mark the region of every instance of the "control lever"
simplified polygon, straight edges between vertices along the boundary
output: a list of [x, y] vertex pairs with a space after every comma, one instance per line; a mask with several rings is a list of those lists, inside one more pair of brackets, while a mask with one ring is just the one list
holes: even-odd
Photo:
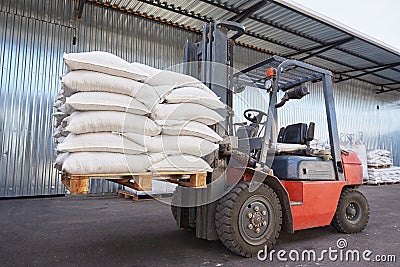
[[237, 33], [229, 39], [234, 40], [235, 40], [241, 36], [245, 33], [245, 28], [243, 24], [231, 21], [219, 20], [214, 23], [218, 26], [220, 26], [230, 31], [234, 31], [237, 32]]

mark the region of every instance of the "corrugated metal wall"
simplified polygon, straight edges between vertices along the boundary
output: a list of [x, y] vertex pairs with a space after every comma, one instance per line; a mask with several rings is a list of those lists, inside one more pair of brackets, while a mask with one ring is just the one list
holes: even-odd
[[[51, 121], [52, 104], [60, 83], [59, 79], [63, 72], [62, 55], [65, 52], [100, 50], [112, 52], [130, 61], [136, 61], [161, 68], [181, 63], [183, 59], [183, 49], [186, 38], [193, 40], [199, 39], [199, 35], [119, 12], [90, 5], [85, 6], [82, 21], [74, 22], [73, 0], [2, 0], [0, 4], [0, 56], [1, 60], [0, 77], [1, 84], [0, 99], [0, 145], [1, 149], [0, 168], [0, 197], [26, 196], [59, 194], [65, 192], [53, 168], [54, 150]], [[351, 81], [335, 87], [335, 92], [339, 121], [339, 128], [342, 133], [364, 133], [364, 139], [370, 148], [382, 147], [391, 149], [395, 155], [395, 163], [400, 164], [399, 145], [400, 140], [399, 103], [393, 103], [391, 94], [378, 98], [368, 84], [355, 81]], [[317, 123], [317, 136], [322, 139], [326, 138], [326, 133], [320, 125], [326, 125], [320, 89], [316, 88], [315, 93], [301, 101], [303, 105], [290, 101], [285, 107], [286, 115], [280, 117], [280, 123], [284, 125], [300, 121]], [[246, 107], [265, 108], [265, 92], [251, 89], [235, 97], [237, 121], [243, 121], [242, 112]], [[236, 68], [241, 69], [248, 65], [265, 59], [266, 54], [238, 46], [236, 50]], [[114, 192], [118, 187], [101, 180], [93, 180], [90, 189], [91, 193]], [[72, 45], [72, 40], [75, 35], [77, 39], [76, 45]]]
[[[71, 52], [100, 50], [114, 53], [129, 61], [135, 61], [161, 68], [165, 68], [182, 62], [184, 45], [187, 38], [194, 40], [198, 35], [169, 26], [91, 5], [85, 5], [82, 21], [74, 22], [73, 0], [54, 1], [50, 0], [7, 0], [0, 3], [0, 45], [1, 61], [0, 78], [1, 82], [0, 101], [0, 135], [1, 156], [0, 161], [0, 197], [27, 196], [61, 194], [65, 192], [53, 167], [54, 153], [51, 118], [53, 101], [60, 85], [60, 77], [65, 71], [62, 61], [63, 52]], [[98, 179], [91, 181], [90, 193], [115, 192], [118, 185]], [[76, 46], [72, 41], [76, 35]]]
[[0, 51], [1, 55], [0, 72], [1, 89], [0, 94], [0, 145], [1, 149], [0, 168], [0, 197], [59, 194], [64, 192], [63, 188], [52, 165], [54, 147], [52, 137], [51, 115], [54, 96], [56, 88], [58, 88], [60, 75], [63, 71], [62, 52], [71, 50], [72, 31], [69, 25], [69, 17], [64, 15], [71, 12], [71, 4], [67, 1], [36, 1], [31, 3], [27, 1], [1, 1], [0, 12]]

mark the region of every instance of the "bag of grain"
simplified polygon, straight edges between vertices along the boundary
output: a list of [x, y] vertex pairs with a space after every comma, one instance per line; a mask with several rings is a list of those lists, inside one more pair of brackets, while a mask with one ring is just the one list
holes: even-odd
[[184, 154], [196, 156], [201, 157], [205, 156], [213, 152], [218, 149], [218, 145], [215, 144], [205, 139], [193, 136], [176, 136], [160, 135], [152, 137], [139, 134], [131, 133], [123, 133], [122, 135], [127, 139], [146, 148], [150, 153], [157, 153], [161, 152], [167, 155], [179, 155]]
[[211, 125], [215, 124], [224, 120], [224, 118], [215, 111], [208, 108], [204, 106], [199, 104], [189, 103], [183, 103], [179, 104], [160, 104], [155, 107], [152, 114], [154, 120], [173, 120], [192, 121], [196, 121], [207, 125]]
[[88, 111], [86, 112], [75, 112], [63, 120], [66, 125], [66, 130], [72, 133], [77, 134], [101, 132], [130, 132], [153, 136], [161, 134], [161, 127], [152, 120], [146, 117], [128, 113], [113, 111]]
[[138, 144], [127, 139], [122, 136], [111, 133], [103, 132], [97, 133], [89, 133], [76, 135], [74, 134], [70, 134], [58, 145], [57, 150], [61, 152], [109, 152], [129, 154], [142, 154], [147, 152], [148, 150], [144, 147]]
[[78, 92], [67, 98], [65, 104], [58, 109], [63, 113], [70, 114], [75, 111], [117, 111], [126, 112], [139, 115], [147, 115], [151, 112], [145, 105], [136, 99], [125, 95], [103, 92]]
[[149, 74], [141, 69], [131, 64], [119, 57], [110, 53], [99, 51], [92, 51], [94, 52], [71, 53], [69, 54], [65, 53], [63, 57], [65, 63], [70, 71], [75, 70], [87, 70], [99, 72], [116, 76], [128, 78], [133, 80], [142, 81], [146, 80], [149, 76]]

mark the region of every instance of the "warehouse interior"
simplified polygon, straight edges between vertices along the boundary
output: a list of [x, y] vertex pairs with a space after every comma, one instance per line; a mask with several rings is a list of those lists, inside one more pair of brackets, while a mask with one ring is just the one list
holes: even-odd
[[[204, 24], [214, 20], [231, 20], [243, 23], [246, 28], [245, 34], [237, 39], [235, 50], [235, 68], [241, 70], [276, 55], [304, 61], [330, 70], [335, 74], [334, 89], [339, 131], [345, 139], [350, 135], [354, 140], [361, 139], [368, 149], [386, 149], [392, 152], [394, 165], [400, 165], [400, 86], [400, 52], [352, 30], [282, 1], [262, 0], [258, 1], [172, 0], [165, 2], [154, 0], [75, 1], [71, 0], [52, 1], [18, 0], [5, 0], [0, 3], [0, 23], [1, 66], [0, 117], [1, 127], [0, 197], [12, 197], [54, 195], [64, 194], [64, 188], [59, 179], [58, 172], [53, 168], [55, 146], [52, 139], [53, 132], [51, 116], [61, 76], [65, 71], [62, 59], [63, 53], [101, 50], [113, 53], [130, 62], [138, 62], [162, 69], [183, 63], [185, 40], [198, 41]], [[318, 92], [303, 100], [303, 105], [288, 103], [285, 115], [279, 117], [280, 123], [284, 125], [301, 121], [316, 121], [316, 135], [324, 141], [326, 137], [326, 129], [317, 125], [326, 125], [326, 120], [319, 104], [322, 98], [322, 92], [318, 85], [310, 84]], [[258, 95], [263, 93], [249, 90], [236, 96], [234, 104], [239, 115], [247, 108], [246, 103], [251, 102], [258, 109], [266, 108], [267, 103]], [[119, 188], [103, 180], [91, 180], [90, 193], [113, 193]]]

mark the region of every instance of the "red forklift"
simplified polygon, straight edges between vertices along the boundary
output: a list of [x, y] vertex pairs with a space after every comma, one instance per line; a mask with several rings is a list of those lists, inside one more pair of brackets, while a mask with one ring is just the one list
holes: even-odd
[[[244, 25], [226, 20], [205, 24], [201, 41], [197, 43], [186, 42], [184, 72], [202, 81], [221, 98], [226, 105], [226, 109], [219, 112], [227, 119], [222, 123], [212, 127], [225, 139], [216, 153], [205, 158], [214, 170], [207, 178], [207, 188], [200, 189], [177, 187], [170, 207], [179, 228], [195, 230], [196, 237], [209, 240], [220, 240], [228, 249], [242, 256], [253, 257], [266, 246], [271, 249], [277, 240], [281, 231], [292, 233], [299, 230], [331, 225], [342, 233], [359, 233], [366, 227], [369, 217], [369, 205], [364, 195], [358, 190], [363, 181], [361, 163], [355, 152], [341, 151], [340, 146], [333, 94], [332, 75], [330, 71], [302, 62], [274, 56], [240, 71], [234, 71], [233, 66], [236, 39], [244, 33]], [[303, 98], [312, 93], [307, 90], [307, 83], [322, 83], [324, 102], [326, 109], [330, 146], [330, 157], [320, 157], [310, 153], [310, 143], [314, 138], [315, 123], [297, 123], [277, 129], [277, 109], [283, 109], [287, 101]], [[233, 124], [233, 95], [246, 89], [247, 84], [268, 91], [269, 110], [248, 109], [243, 114], [249, 123]], [[278, 95], [280, 91], [284, 94], [282, 99], [278, 104]], [[276, 144], [286, 148], [277, 151]]]

